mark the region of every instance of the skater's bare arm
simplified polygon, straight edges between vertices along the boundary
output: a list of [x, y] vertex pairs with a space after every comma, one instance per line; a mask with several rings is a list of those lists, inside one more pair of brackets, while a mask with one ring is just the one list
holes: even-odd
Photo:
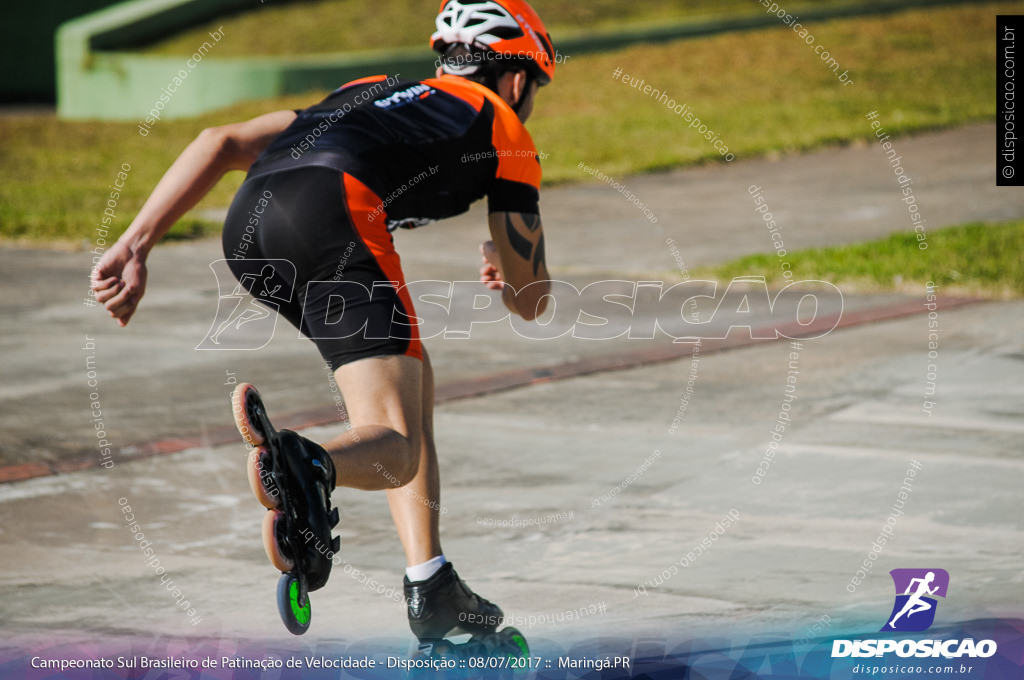
[[496, 212], [489, 215], [489, 225], [492, 239], [481, 246], [484, 264], [480, 272], [482, 281], [493, 289], [501, 289], [503, 302], [513, 312], [528, 320], [533, 320], [545, 310], [547, 300], [545, 296], [550, 290], [549, 275], [546, 267], [543, 229], [540, 216], [536, 214]]
[[126, 240], [133, 249], [146, 254], [180, 217], [197, 204], [213, 187], [226, 172], [232, 170], [247, 170], [267, 145], [296, 118], [294, 111], [277, 111], [243, 122], [205, 129], [182, 153], [162, 178], [121, 240]]
[[171, 166], [157, 185], [128, 229], [102, 258], [94, 270], [92, 286], [98, 299], [122, 326], [127, 324], [144, 292], [146, 277], [145, 260], [153, 246], [162, 238], [176, 221], [202, 199], [228, 170], [247, 170], [270, 141], [293, 121], [296, 115], [293, 111], [278, 111], [243, 122], [203, 130]]

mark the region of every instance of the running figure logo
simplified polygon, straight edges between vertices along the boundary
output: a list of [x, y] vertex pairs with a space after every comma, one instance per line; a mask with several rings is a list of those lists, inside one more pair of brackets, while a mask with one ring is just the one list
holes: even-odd
[[946, 597], [949, 580], [949, 574], [944, 569], [895, 569], [890, 572], [896, 589], [895, 603], [887, 623], [880, 632], [898, 631], [903, 632], [918, 632], [926, 630], [932, 625], [936, 612], [937, 600], [930, 596]]
[[273, 337], [280, 302], [290, 302], [295, 274], [294, 264], [287, 260], [252, 259], [248, 260], [230, 260], [231, 265], [239, 270], [237, 283], [230, 271], [223, 271], [228, 260], [216, 260], [211, 266], [217, 279], [219, 295], [217, 311], [212, 326], [196, 350], [230, 349], [235, 350], [255, 350], [266, 346]]

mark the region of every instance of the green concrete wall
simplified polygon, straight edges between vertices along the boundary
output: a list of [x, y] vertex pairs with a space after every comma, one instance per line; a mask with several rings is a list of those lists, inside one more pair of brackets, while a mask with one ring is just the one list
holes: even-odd
[[191, 115], [239, 101], [230, 94], [239, 90], [230, 83], [240, 76], [249, 80], [249, 73], [240, 73], [238, 66], [219, 69], [212, 55], [216, 49], [216, 40], [211, 38], [197, 66], [191, 69], [184, 58], [149, 57], [111, 50], [141, 45], [218, 16], [252, 5], [251, 0], [134, 0], [119, 4], [65, 23], [58, 30], [56, 42], [58, 116], [75, 119], [131, 120], [153, 109], [177, 72], [186, 71], [184, 82], [162, 107], [173, 117]]

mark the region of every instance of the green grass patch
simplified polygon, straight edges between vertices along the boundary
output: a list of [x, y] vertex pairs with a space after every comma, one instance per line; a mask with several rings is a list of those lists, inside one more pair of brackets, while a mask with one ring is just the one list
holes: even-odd
[[790, 252], [782, 259], [773, 254], [748, 256], [695, 273], [694, 278], [729, 280], [739, 276], [764, 276], [771, 286], [786, 285], [779, 264], [784, 260], [791, 264], [795, 280], [821, 280], [862, 291], [883, 290], [922, 290], [926, 282], [932, 281], [945, 293], [956, 292], [1004, 297], [1024, 295], [1024, 219], [994, 224], [973, 223], [931, 231], [926, 236], [927, 249], [922, 251], [914, 233], [898, 233], [882, 239], [850, 245]]
[[[813, 34], [850, 73], [855, 85], [843, 87], [801, 38], [786, 27], [627, 49], [605, 54], [578, 56], [560, 68], [556, 81], [541, 92], [530, 128], [538, 148], [551, 155], [545, 160], [545, 183], [590, 180], [577, 166], [580, 160], [614, 177], [722, 159], [709, 142], [658, 101], [612, 78], [612, 72], [619, 67], [669, 94], [704, 120], [739, 159], [769, 152], [802, 150], [873, 137], [864, 114], [876, 109], [893, 135], [994, 118], [995, 14], [1024, 14], [1024, 1], [907, 12], [884, 17], [825, 22], [810, 27]], [[201, 129], [281, 109], [301, 108], [320, 100], [324, 92], [240, 105], [194, 119], [158, 122], [148, 137], [138, 135], [135, 123], [68, 122], [49, 117], [0, 117], [0, 235], [9, 239], [91, 241], [109, 197], [109, 188], [123, 162], [133, 167], [118, 201], [115, 234], [124, 229], [171, 162]], [[230, 173], [198, 207], [226, 207], [242, 179], [242, 173]], [[174, 229], [179, 238], [217, 230], [192, 214]]]
[[611, 77], [617, 67], [688, 107], [739, 158], [774, 152], [794, 152], [871, 137], [864, 115], [875, 109], [895, 134], [939, 128], [994, 117], [995, 15], [1007, 12], [1024, 13], [1024, 2], [1011, 2], [908, 12], [877, 18], [830, 21], [809, 26], [811, 33], [855, 83], [846, 87], [804, 41], [788, 27], [715, 36], [707, 39], [641, 46], [571, 60], [548, 89], [540, 94], [531, 130], [539, 148], [552, 154], [545, 164], [546, 180], [580, 180], [579, 160], [615, 176], [722, 159], [711, 143], [657, 99]]
[[[208, 38], [208, 32], [224, 27], [225, 38], [216, 48], [216, 57], [322, 54], [361, 50], [416, 46], [427, 46], [439, 2], [416, 0], [392, 0], [373, 2], [357, 0], [316, 0], [281, 4], [253, 5], [256, 9], [228, 17], [222, 17], [180, 33], [140, 50], [143, 54], [188, 56]], [[651, 23], [727, 15], [763, 13], [763, 7], [751, 0], [650, 0], [642, 2], [624, 2], [618, 0], [534, 0], [531, 4], [542, 17], [557, 47], [559, 36], [589, 29], [615, 28], [624, 23]], [[802, 8], [843, 4], [849, 0], [795, 0], [785, 6], [795, 14]]]
[[[148, 137], [141, 137], [133, 123], [59, 121], [54, 117], [0, 117], [0, 193], [0, 238], [30, 241], [75, 241], [91, 248], [109, 200], [116, 201], [113, 235], [120, 234], [128, 225], [167, 168], [204, 127], [256, 116], [273, 109], [306, 107], [314, 98], [303, 96], [275, 100], [269, 108], [266, 102], [253, 102], [194, 119], [159, 122]], [[177, 223], [167, 237], [173, 239], [193, 238], [218, 233], [221, 225], [199, 218], [194, 210]], [[199, 209], [227, 207], [245, 176], [239, 172], [229, 173], [199, 205]], [[128, 178], [115, 199], [110, 196], [122, 164], [129, 164]]]

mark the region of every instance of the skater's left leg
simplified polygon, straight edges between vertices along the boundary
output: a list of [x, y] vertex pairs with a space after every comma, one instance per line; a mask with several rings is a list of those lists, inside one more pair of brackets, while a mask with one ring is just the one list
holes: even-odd
[[442, 554], [439, 535], [440, 491], [439, 468], [433, 434], [434, 379], [429, 358], [424, 348], [423, 353], [421, 438], [418, 472], [406, 486], [386, 490], [387, 497], [393, 520], [404, 549], [408, 566], [421, 564]]

